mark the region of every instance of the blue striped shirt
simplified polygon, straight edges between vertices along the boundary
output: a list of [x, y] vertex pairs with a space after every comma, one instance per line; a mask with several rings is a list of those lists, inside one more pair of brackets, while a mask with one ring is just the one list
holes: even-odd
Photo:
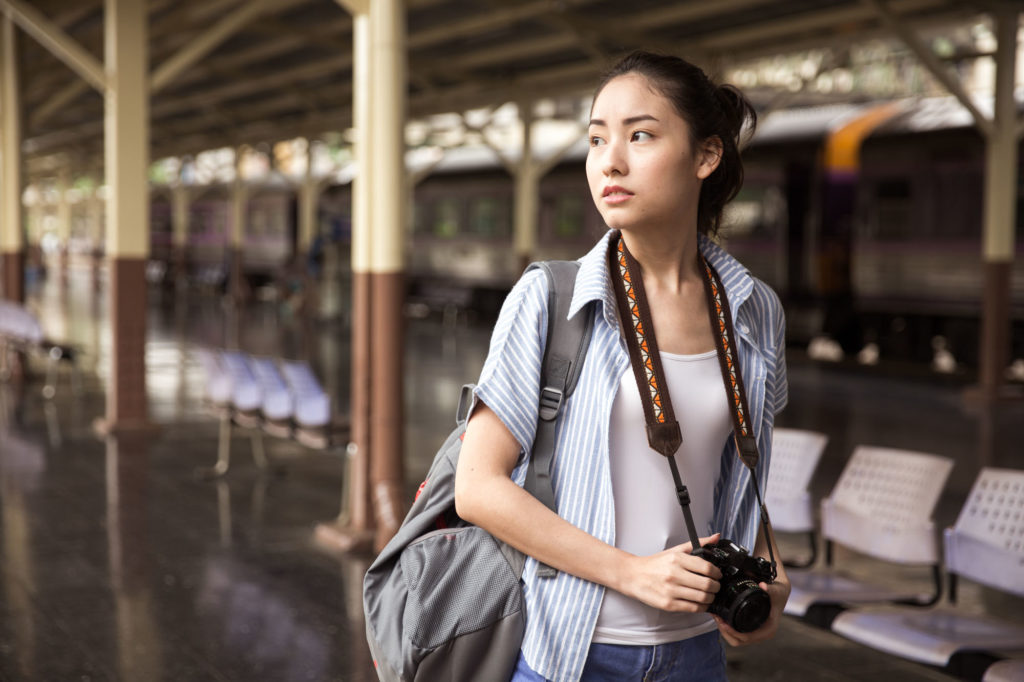
[[[568, 316], [572, 317], [593, 301], [598, 306], [592, 338], [575, 392], [566, 402], [556, 427], [556, 445], [552, 468], [552, 481], [559, 516], [608, 544], [615, 544], [615, 518], [608, 450], [610, 414], [622, 374], [630, 370], [628, 353], [622, 336], [606, 257], [610, 232], [582, 259]], [[522, 486], [526, 471], [524, 454], [531, 451], [537, 420], [542, 359], [547, 329], [547, 280], [541, 271], [526, 272], [507, 297], [492, 336], [490, 348], [475, 394], [494, 411], [523, 448], [512, 480]], [[776, 294], [709, 239], [701, 236], [698, 248], [720, 274], [730, 304], [743, 376], [760, 453], [757, 478], [762, 487], [766, 481], [774, 416], [787, 402], [787, 388], [784, 352], [784, 314]], [[537, 578], [537, 562], [529, 557], [523, 574], [527, 624], [523, 645], [525, 660], [534, 671], [555, 682], [578, 681], [582, 671], [603, 597], [605, 587], [560, 571], [555, 578]], [[727, 538], [753, 549], [760, 519], [747, 468], [741, 464], [731, 437], [722, 454], [720, 477], [716, 486], [713, 526]]]

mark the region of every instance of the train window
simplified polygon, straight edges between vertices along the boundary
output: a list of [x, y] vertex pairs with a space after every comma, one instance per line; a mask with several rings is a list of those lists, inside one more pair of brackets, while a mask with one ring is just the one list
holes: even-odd
[[511, 207], [509, 201], [493, 197], [482, 197], [473, 200], [470, 205], [470, 213], [469, 224], [473, 234], [483, 238], [506, 237], [511, 236]]
[[875, 221], [877, 238], [885, 240], [900, 240], [912, 237], [913, 233], [912, 206], [912, 194], [910, 180], [903, 178], [891, 178], [877, 181], [874, 188]]
[[433, 233], [435, 237], [452, 238], [458, 235], [460, 229], [459, 220], [459, 204], [456, 199], [448, 198], [437, 200], [434, 207], [433, 226]]
[[554, 237], [558, 239], [573, 239], [578, 237], [582, 234], [584, 226], [584, 202], [582, 198], [577, 196], [560, 196], [555, 203], [555, 211], [553, 227]]

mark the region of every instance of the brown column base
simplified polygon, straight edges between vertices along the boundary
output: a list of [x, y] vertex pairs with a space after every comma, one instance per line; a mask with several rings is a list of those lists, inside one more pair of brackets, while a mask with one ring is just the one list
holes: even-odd
[[112, 334], [110, 373], [108, 389], [105, 427], [108, 432], [119, 432], [151, 428], [148, 418], [145, 357], [147, 309], [147, 289], [145, 277], [146, 260], [142, 258], [112, 258], [109, 262], [109, 303]]
[[24, 268], [25, 260], [23, 251], [0, 253], [0, 268], [2, 268], [2, 288], [3, 298], [9, 301], [24, 303]]
[[351, 429], [345, 485], [347, 494], [343, 496], [347, 503], [338, 520], [320, 525], [317, 530], [317, 539], [329, 546], [344, 551], [358, 551], [362, 548], [371, 549], [374, 543], [375, 525], [370, 492], [371, 427], [370, 422], [371, 390], [371, 360], [373, 348], [371, 340], [371, 276], [367, 272], [353, 271], [352, 276], [351, 378], [350, 417]]
[[1005, 381], [1005, 371], [1008, 361], [1010, 337], [1010, 318], [1011, 262], [985, 262], [984, 267], [984, 288], [982, 298], [982, 325], [980, 343], [979, 378], [978, 390], [980, 399], [985, 402], [998, 400]]
[[371, 449], [370, 478], [372, 485], [374, 516], [376, 523], [375, 549], [381, 549], [397, 530], [405, 514], [403, 448], [404, 415], [403, 402], [403, 377], [404, 323], [402, 311], [405, 297], [405, 279], [403, 273], [371, 274], [371, 329], [373, 348], [371, 363], [372, 370], [370, 436]]
[[346, 523], [336, 521], [319, 523], [315, 528], [314, 537], [316, 544], [328, 550], [349, 553], [361, 553], [368, 552], [373, 548], [374, 540], [374, 532], [370, 530], [359, 530]]

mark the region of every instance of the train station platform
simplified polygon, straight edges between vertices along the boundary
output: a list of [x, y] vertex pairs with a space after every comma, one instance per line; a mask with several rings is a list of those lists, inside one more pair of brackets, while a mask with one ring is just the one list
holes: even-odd
[[[72, 271], [66, 284], [54, 277], [27, 299], [50, 333], [79, 348], [82, 376], [78, 391], [61, 375], [51, 401], [41, 395], [42, 379], [34, 372], [23, 382], [0, 385], [0, 682], [52, 680], [370, 681], [375, 679], [363, 632], [359, 588], [369, 557], [335, 555], [315, 545], [314, 527], [338, 515], [343, 479], [342, 451], [311, 451], [293, 441], [265, 438], [269, 472], [254, 467], [248, 437], [236, 431], [232, 469], [216, 481], [195, 476], [196, 467], [211, 466], [217, 457], [218, 423], [202, 404], [204, 376], [193, 351], [202, 347], [223, 347], [236, 320], [242, 348], [251, 353], [307, 359], [343, 414], [348, 403], [349, 331], [343, 322], [298, 325], [282, 303], [256, 301], [237, 316], [214, 297], [178, 299], [150, 294], [146, 357], [150, 412], [157, 429], [141, 436], [99, 439], [92, 428], [104, 409], [103, 371], [111, 353], [103, 294], [94, 290], [86, 273]], [[827, 432], [830, 440], [811, 487], [816, 500], [829, 493], [854, 445], [867, 444], [928, 451], [954, 458], [955, 466], [935, 515], [939, 526], [952, 524], [981, 465], [1021, 468], [1024, 404], [1006, 404], [993, 411], [971, 410], [962, 399], [964, 381], [890, 377], [881, 367], [867, 374], [810, 362], [800, 348], [789, 351], [790, 402], [779, 424]], [[406, 351], [406, 478], [411, 494], [451, 423], [460, 384], [475, 379], [486, 353], [490, 329], [486, 321], [408, 319]], [[774, 641], [727, 652], [731, 680], [953, 680], [939, 670], [881, 653], [787, 615]], [[957, 606], [1024, 622], [1024, 603], [965, 583]], [[920, 573], [878, 567], [861, 557], [838, 550], [836, 563], [893, 582], [921, 579]], [[784, 538], [784, 552], [797, 548], [798, 539]]]

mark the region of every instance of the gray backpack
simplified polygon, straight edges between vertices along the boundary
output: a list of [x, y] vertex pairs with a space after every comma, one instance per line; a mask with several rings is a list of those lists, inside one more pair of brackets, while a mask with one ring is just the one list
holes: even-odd
[[[474, 387], [465, 385], [460, 399], [456, 428], [441, 446], [406, 518], [396, 534], [371, 565], [364, 579], [363, 599], [368, 642], [378, 676], [383, 682], [508, 680], [514, 671], [526, 625], [521, 580], [526, 556], [481, 529], [458, 518], [454, 508], [455, 471]], [[554, 448], [556, 418], [577, 382], [593, 326], [593, 309], [566, 320], [579, 263], [564, 261], [549, 261], [529, 266], [543, 269], [549, 278], [548, 333], [542, 370], [537, 429], [524, 488], [556, 512], [550, 474]], [[554, 575], [552, 568], [541, 566], [541, 575]]]

